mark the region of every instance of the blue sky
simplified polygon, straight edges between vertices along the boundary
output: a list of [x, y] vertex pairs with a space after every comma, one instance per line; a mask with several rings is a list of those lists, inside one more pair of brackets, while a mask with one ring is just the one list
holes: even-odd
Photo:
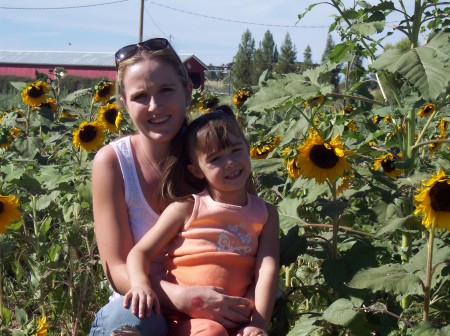
[[[224, 1], [196, 0], [187, 1], [179, 0], [145, 0], [144, 5], [144, 20], [143, 39], [159, 35], [170, 39], [178, 53], [194, 54], [206, 64], [220, 65], [231, 61], [236, 53], [244, 31], [249, 28], [257, 47], [267, 29], [271, 32], [279, 49], [288, 31], [298, 53], [297, 60], [303, 60], [303, 53], [308, 44], [312, 50], [313, 61], [320, 62], [328, 34], [328, 27], [332, 21], [331, 15], [335, 14], [331, 5], [316, 6], [302, 21], [298, 22], [298, 14], [302, 12], [311, 4], [319, 2], [319, 0], [228, 0]], [[0, 0], [0, 50], [82, 51], [116, 51], [119, 47], [138, 42], [141, 0], [9, 0]], [[340, 41], [337, 35], [332, 35], [336, 44]], [[378, 1], [368, 1], [374, 4]], [[345, 4], [353, 1], [347, 0]]]

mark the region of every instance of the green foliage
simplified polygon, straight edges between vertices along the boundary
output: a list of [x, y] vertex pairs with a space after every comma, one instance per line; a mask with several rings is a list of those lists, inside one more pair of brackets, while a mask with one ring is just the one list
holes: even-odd
[[[0, 196], [16, 196], [20, 202], [21, 221], [14, 223], [0, 223], [8, 226], [7, 234], [0, 234], [0, 280], [1, 334], [34, 335], [40, 327], [40, 319], [45, 316], [49, 324], [48, 332], [68, 335], [87, 334], [94, 314], [107, 299], [108, 291], [98, 256], [93, 228], [91, 186], [91, 163], [94, 153], [73, 147], [74, 133], [83, 121], [92, 121], [100, 105], [92, 101], [94, 88], [81, 90], [66, 96], [53, 95], [61, 91], [61, 78], [57, 77], [50, 84], [49, 96], [57, 102], [54, 109], [45, 105], [33, 107], [20, 103], [14, 109], [4, 111], [1, 116], [0, 130], [19, 129], [18, 133], [11, 133], [6, 147], [0, 148]], [[11, 82], [18, 96], [29, 84], [24, 82]], [[126, 121], [121, 128], [127, 130]], [[106, 142], [114, 136], [108, 134]]]

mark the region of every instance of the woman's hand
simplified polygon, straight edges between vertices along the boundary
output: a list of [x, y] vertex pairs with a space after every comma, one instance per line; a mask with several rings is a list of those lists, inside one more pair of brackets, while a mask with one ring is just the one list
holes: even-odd
[[148, 286], [137, 286], [130, 289], [124, 296], [124, 301], [123, 303], [124, 307], [130, 306], [131, 312], [132, 314], [136, 315], [140, 318], [144, 318], [145, 316], [150, 317], [153, 309], [158, 315], [160, 311], [160, 306], [159, 301], [154, 291]]
[[213, 320], [219, 322], [227, 328], [237, 328], [248, 323], [253, 311], [254, 305], [251, 300], [244, 298], [225, 295], [223, 289], [216, 287], [208, 287], [184, 287], [180, 288], [184, 293], [185, 299], [182, 306], [177, 308], [192, 318], [204, 318]]

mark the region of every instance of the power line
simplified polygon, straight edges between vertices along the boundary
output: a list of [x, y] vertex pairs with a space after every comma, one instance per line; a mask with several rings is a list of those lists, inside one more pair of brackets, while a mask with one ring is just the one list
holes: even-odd
[[273, 24], [259, 23], [242, 21], [236, 20], [217, 17], [191, 12], [175, 8], [158, 3], [153, 1], [147, 1], [155, 5], [176, 11], [196, 16], [222, 21], [252, 25], [265, 26], [275, 27], [294, 28], [330, 28], [327, 26], [309, 26], [301, 25], [303, 26], [297, 25], [283, 25]]
[[130, 1], [128, 0], [116, 0], [118, 1], [113, 1], [104, 3], [85, 5], [74, 6], [62, 7], [42, 7], [40, 8], [36, 7], [32, 8], [20, 7], [8, 7], [0, 6], [0, 9], [17, 10], [52, 10], [73, 9], [80, 8], [93, 7], [107, 5]]

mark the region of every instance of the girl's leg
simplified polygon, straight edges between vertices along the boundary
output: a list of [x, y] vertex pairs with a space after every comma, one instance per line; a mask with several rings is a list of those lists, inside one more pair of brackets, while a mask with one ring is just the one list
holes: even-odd
[[136, 336], [167, 336], [167, 325], [163, 315], [154, 313], [148, 318], [140, 319], [131, 313], [129, 309], [123, 307], [123, 300], [119, 298], [110, 302], [98, 311], [92, 324], [89, 336], [117, 336], [121, 335]]
[[183, 317], [171, 322], [169, 329], [169, 336], [181, 336], [179, 335], [188, 336], [228, 336], [227, 330], [220, 324], [212, 320], [199, 318], [193, 319], [187, 317]]

